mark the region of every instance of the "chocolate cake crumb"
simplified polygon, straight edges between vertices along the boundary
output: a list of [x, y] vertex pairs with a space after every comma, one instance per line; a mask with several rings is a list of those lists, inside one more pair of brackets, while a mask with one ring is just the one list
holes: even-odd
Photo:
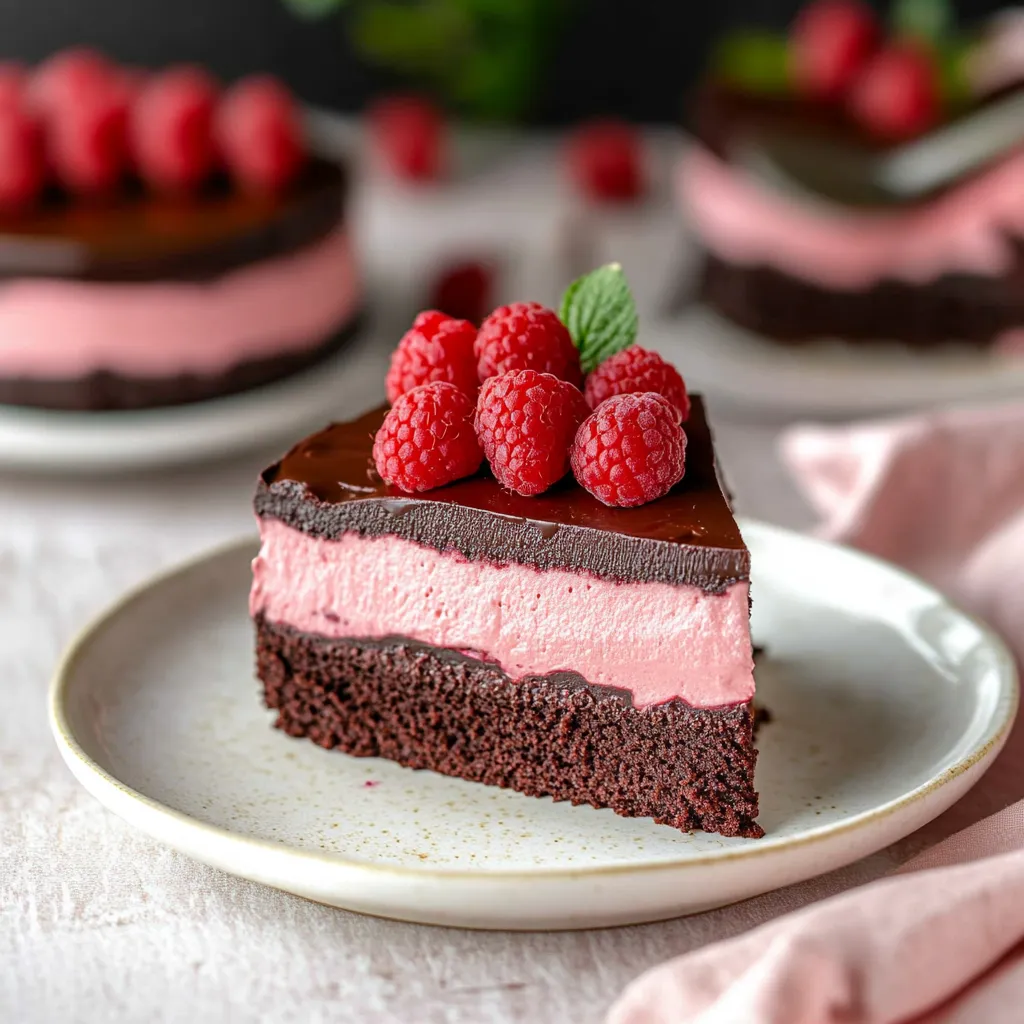
[[513, 681], [494, 664], [400, 639], [373, 641], [325, 638], [266, 621], [257, 616], [257, 669], [267, 706], [277, 712], [276, 726], [289, 734], [359, 757], [383, 757], [408, 766], [561, 801], [609, 808], [626, 817], [647, 817], [682, 830], [702, 829], [728, 836], [761, 837], [756, 796], [752, 783], [756, 753], [753, 743], [753, 712], [750, 704], [718, 709], [696, 709], [678, 700], [638, 710], [618, 695], [579, 685], [557, 675]]

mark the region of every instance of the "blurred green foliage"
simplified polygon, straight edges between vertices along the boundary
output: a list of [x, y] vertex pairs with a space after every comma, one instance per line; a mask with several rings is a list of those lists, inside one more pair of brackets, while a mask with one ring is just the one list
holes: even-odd
[[347, 8], [348, 27], [356, 50], [373, 63], [383, 66], [436, 93], [464, 114], [487, 120], [514, 120], [526, 115], [535, 99], [540, 77], [573, 0], [284, 0], [300, 17], [318, 18], [340, 8]]

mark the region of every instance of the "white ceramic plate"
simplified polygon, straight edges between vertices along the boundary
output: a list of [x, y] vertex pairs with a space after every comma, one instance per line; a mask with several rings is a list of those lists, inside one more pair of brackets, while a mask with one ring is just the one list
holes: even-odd
[[349, 409], [366, 407], [378, 392], [383, 397], [383, 377], [391, 346], [372, 329], [364, 329], [344, 350], [320, 364], [280, 382], [219, 399], [173, 407], [127, 412], [79, 413], [0, 406], [0, 468], [65, 472], [121, 472], [208, 460], [298, 437]]
[[754, 637], [771, 651], [759, 674], [759, 698], [775, 716], [763, 732], [757, 779], [766, 839], [748, 840], [693, 834], [591, 808], [566, 805], [328, 751], [273, 730], [252, 674], [252, 632], [246, 610], [252, 542], [240, 543], [160, 578], [127, 597], [81, 635], [58, 670], [51, 693], [52, 726], [63, 756], [82, 784], [110, 809], [155, 838], [215, 867], [316, 900], [366, 913], [427, 923], [502, 929], [565, 929], [644, 922], [708, 909], [831, 870], [883, 847], [935, 817], [975, 783], [1004, 742], [1018, 703], [1013, 661], [999, 641], [925, 585], [868, 557], [767, 526], [748, 522], [743, 528], [754, 558]]
[[775, 344], [731, 324], [703, 306], [695, 306], [673, 320], [648, 320], [642, 328], [646, 342], [659, 348], [679, 366], [691, 388], [748, 413], [784, 418], [869, 416], [944, 405], [1002, 400], [1024, 395], [1024, 357], [981, 353], [959, 347], [923, 354], [898, 345], [858, 346], [831, 341], [798, 348]]

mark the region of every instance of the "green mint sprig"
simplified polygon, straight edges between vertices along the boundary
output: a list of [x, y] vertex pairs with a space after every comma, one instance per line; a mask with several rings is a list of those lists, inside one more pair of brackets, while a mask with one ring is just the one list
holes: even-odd
[[892, 8], [891, 19], [892, 28], [897, 35], [917, 39], [933, 47], [940, 47], [951, 35], [955, 26], [955, 14], [951, 0], [896, 0]]
[[619, 263], [611, 263], [596, 269], [574, 281], [568, 288], [563, 297], [559, 314], [580, 354], [581, 365], [584, 372], [589, 373], [601, 362], [634, 343], [638, 330], [638, 319], [635, 301]]

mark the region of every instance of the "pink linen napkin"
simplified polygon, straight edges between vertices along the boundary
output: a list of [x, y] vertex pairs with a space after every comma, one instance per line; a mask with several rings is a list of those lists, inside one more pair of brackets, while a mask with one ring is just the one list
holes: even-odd
[[[609, 1013], [609, 1024], [1006, 1024], [1024, 1022], [1024, 736], [1018, 727], [990, 773], [1004, 776], [999, 791], [1018, 801], [979, 822], [969, 794], [950, 814], [957, 822], [975, 822], [914, 859], [890, 877], [811, 906], [728, 941], [716, 943], [653, 969], [629, 986]], [[1024, 662], [1024, 404], [948, 412], [840, 428], [795, 427], [782, 438], [781, 453], [810, 502], [822, 516], [821, 535], [856, 546], [912, 569], [998, 629]]]

